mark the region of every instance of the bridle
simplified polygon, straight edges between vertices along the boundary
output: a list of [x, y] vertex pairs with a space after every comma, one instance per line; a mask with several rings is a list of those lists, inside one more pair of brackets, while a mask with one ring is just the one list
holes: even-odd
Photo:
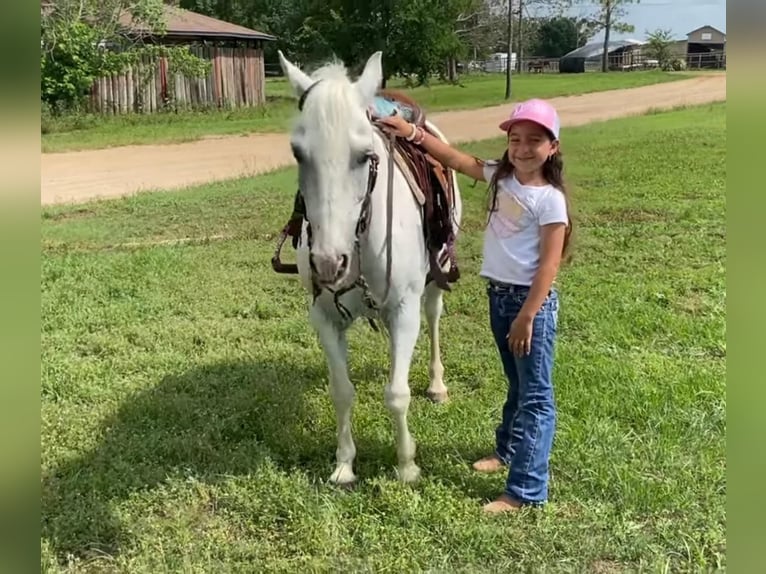
[[[351, 283], [336, 290], [324, 287], [334, 295], [334, 302], [339, 312], [346, 320], [350, 320], [351, 314], [348, 310], [339, 300], [342, 295], [356, 288], [362, 289], [365, 305], [372, 310], [377, 310], [381, 307], [372, 297], [366, 280], [361, 272], [360, 242], [368, 230], [371, 217], [371, 197], [377, 181], [379, 162], [379, 155], [373, 152], [369, 154], [369, 166], [366, 191], [363, 199], [359, 217], [355, 226], [354, 251], [354, 259], [357, 264], [356, 279]], [[388, 212], [387, 247], [388, 252], [386, 286], [383, 303], [388, 297], [391, 273], [391, 228], [392, 212], [393, 152], [389, 156]], [[309, 257], [314, 302], [324, 288], [319, 286], [316, 280], [316, 270], [313, 260]], [[297, 108], [302, 111], [306, 100], [310, 92], [323, 80], [318, 80], [309, 86], [300, 97]], [[307, 214], [303, 214], [307, 222], [307, 246], [310, 252], [312, 244], [311, 222]], [[370, 321], [374, 328], [378, 330], [374, 323]]]

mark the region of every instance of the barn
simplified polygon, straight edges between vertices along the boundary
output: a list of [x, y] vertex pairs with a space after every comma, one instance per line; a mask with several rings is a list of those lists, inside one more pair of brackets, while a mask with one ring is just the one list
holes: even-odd
[[726, 34], [710, 25], [704, 25], [688, 33], [686, 43], [686, 59], [688, 68], [726, 68]]
[[[559, 60], [559, 72], [564, 73], [582, 73], [588, 71], [600, 70], [604, 46], [603, 41], [597, 41], [582, 46], [563, 56]], [[632, 54], [635, 49], [641, 46], [641, 42], [633, 40], [613, 40], [608, 43], [608, 69], [622, 69], [633, 62]]]
[[97, 79], [91, 88], [90, 99], [91, 110], [98, 113], [120, 114], [134, 112], [150, 113], [169, 108], [177, 109], [236, 108], [257, 106], [265, 103], [265, 76], [263, 42], [276, 40], [274, 36], [170, 5], [165, 5], [166, 32], [161, 36], [147, 39], [146, 32], [133, 24], [128, 14], [123, 15], [121, 23], [129, 34], [157, 44], [175, 46], [186, 45], [193, 54], [210, 62], [210, 70], [205, 78], [186, 78], [169, 70], [167, 60], [163, 58], [148, 60], [121, 73]]

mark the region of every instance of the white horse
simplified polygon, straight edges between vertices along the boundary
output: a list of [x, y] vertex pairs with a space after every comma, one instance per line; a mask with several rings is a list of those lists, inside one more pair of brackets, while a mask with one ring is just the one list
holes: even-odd
[[[439, 322], [443, 306], [442, 291], [432, 282], [425, 286], [429, 265], [421, 208], [398, 165], [389, 174], [387, 137], [374, 127], [366, 113], [382, 81], [381, 51], [371, 56], [357, 81], [352, 82], [341, 64], [328, 64], [309, 76], [279, 53], [281, 66], [300, 100], [300, 111], [291, 134], [291, 146], [298, 165], [299, 185], [306, 205], [306, 220], [296, 258], [301, 281], [310, 294], [310, 319], [326, 355], [330, 381], [329, 390], [336, 411], [337, 423], [336, 467], [329, 481], [345, 486], [357, 480], [353, 468], [356, 450], [351, 430], [352, 407], [356, 392], [348, 377], [346, 331], [357, 317], [380, 318], [389, 334], [391, 366], [383, 397], [395, 423], [399, 479], [407, 484], [418, 479], [420, 470], [415, 461], [416, 446], [406, 422], [411, 394], [408, 379], [412, 356], [419, 335], [422, 295], [431, 340], [428, 396], [438, 403], [447, 399], [439, 342]], [[456, 177], [453, 171], [455, 234], [461, 221], [462, 205]], [[389, 178], [393, 178], [393, 217], [387, 230], [387, 203]], [[442, 136], [429, 122], [429, 127]]]

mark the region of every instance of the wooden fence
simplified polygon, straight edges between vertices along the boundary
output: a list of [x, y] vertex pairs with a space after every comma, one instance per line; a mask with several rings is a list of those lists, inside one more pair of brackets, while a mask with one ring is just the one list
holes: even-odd
[[151, 113], [166, 109], [194, 109], [252, 107], [265, 103], [265, 85], [263, 52], [261, 48], [244, 47], [191, 46], [190, 51], [197, 56], [210, 62], [211, 66], [207, 76], [202, 78], [188, 78], [168, 70], [168, 61], [164, 58], [153, 59], [145, 58], [139, 65], [130, 67], [122, 73], [98, 79], [91, 88], [90, 107], [93, 112], [106, 114]]

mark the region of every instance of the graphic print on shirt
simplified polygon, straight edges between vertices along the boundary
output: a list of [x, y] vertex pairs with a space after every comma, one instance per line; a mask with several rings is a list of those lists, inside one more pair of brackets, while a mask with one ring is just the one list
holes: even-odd
[[490, 223], [495, 234], [501, 238], [508, 238], [518, 233], [530, 225], [533, 221], [533, 217], [529, 209], [519, 201], [515, 194], [500, 191], [497, 195], [497, 209], [492, 215]]

